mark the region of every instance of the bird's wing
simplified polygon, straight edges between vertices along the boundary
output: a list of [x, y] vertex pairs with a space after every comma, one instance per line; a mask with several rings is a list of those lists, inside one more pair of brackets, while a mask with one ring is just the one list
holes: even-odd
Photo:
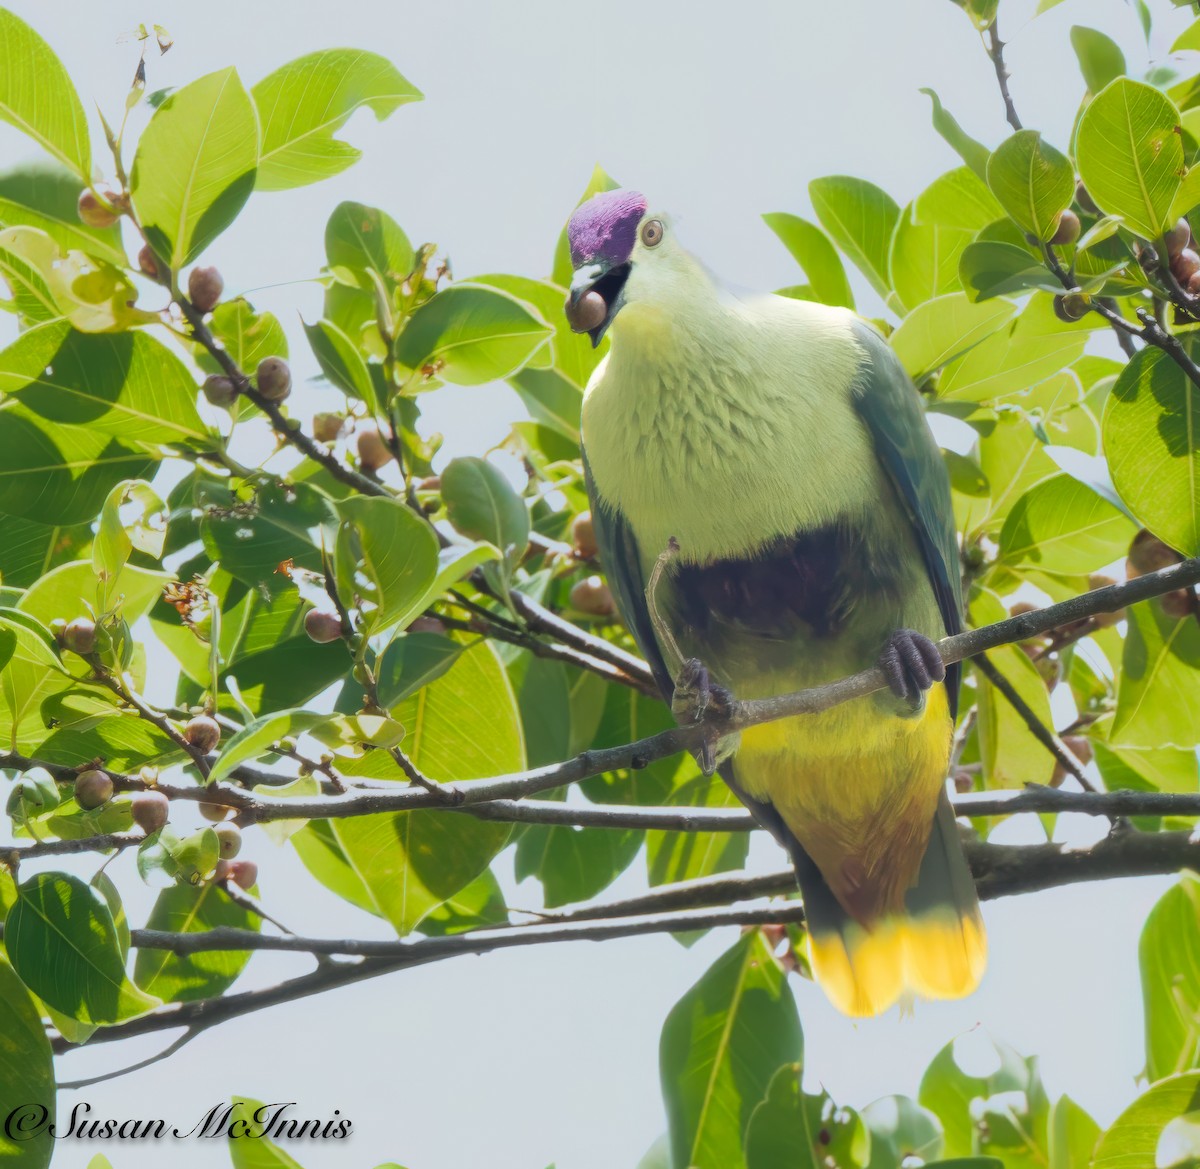
[[[877, 333], [865, 323], [855, 327], [868, 358], [853, 388], [853, 401], [872, 438], [877, 455], [913, 525], [947, 634], [954, 634], [962, 630], [962, 596], [958, 546], [949, 484], [942, 457], [925, 420], [920, 398], [897, 357]], [[947, 686], [952, 712], [956, 709], [961, 668], [957, 663], [947, 668]]]
[[638, 545], [632, 530], [622, 513], [603, 502], [595, 491], [585, 450], [583, 452], [583, 466], [588, 494], [592, 504], [592, 517], [601, 563], [621, 614], [650, 668], [664, 700], [670, 703], [674, 688], [674, 682], [661, 653], [646, 600], [646, 582], [643, 575]]

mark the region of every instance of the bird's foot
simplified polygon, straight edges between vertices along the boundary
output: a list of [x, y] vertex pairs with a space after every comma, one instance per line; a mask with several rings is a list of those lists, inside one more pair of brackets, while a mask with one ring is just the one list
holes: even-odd
[[915, 708], [920, 706], [925, 691], [945, 678], [945, 665], [934, 642], [920, 633], [902, 628], [890, 636], [878, 661], [889, 687], [895, 695]]
[[[673, 714], [681, 724], [696, 724], [708, 721], [720, 721], [732, 712], [735, 702], [732, 694], [728, 689], [713, 681], [706, 666], [698, 659], [692, 658], [684, 662], [676, 679], [671, 705]], [[716, 749], [721, 734], [715, 729], [705, 734], [697, 753], [698, 762], [705, 776], [712, 775], [716, 768]]]

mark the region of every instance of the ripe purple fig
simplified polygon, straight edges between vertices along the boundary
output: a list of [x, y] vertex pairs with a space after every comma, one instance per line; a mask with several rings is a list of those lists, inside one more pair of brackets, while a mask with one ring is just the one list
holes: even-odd
[[156, 791], [143, 791], [135, 794], [131, 802], [131, 811], [134, 822], [148, 835], [160, 829], [166, 824], [169, 817], [170, 803], [166, 796]]
[[112, 798], [114, 787], [111, 779], [105, 772], [98, 769], [90, 769], [78, 774], [74, 787], [74, 797], [79, 807], [90, 810], [98, 808]]
[[1186, 286], [1194, 275], [1200, 271], [1200, 254], [1189, 248], [1185, 248], [1171, 259], [1170, 267], [1172, 273], [1180, 284]]
[[[84, 189], [78, 198], [77, 209], [80, 220], [88, 226], [96, 228], [108, 228], [117, 223], [119, 215], [104, 202], [92, 189]], [[107, 202], [112, 203], [112, 194], [107, 188], [99, 187], [100, 192], [104, 195]]]
[[1132, 578], [1154, 572], [1179, 562], [1183, 559], [1177, 552], [1147, 530], [1142, 528], [1135, 536], [1129, 548], [1127, 564], [1127, 576]]
[[147, 244], [140, 248], [137, 259], [139, 268], [149, 279], [158, 280], [160, 276], [160, 266], [157, 258], [152, 248]]
[[1077, 215], [1072, 211], [1068, 209], [1060, 213], [1055, 232], [1049, 242], [1053, 245], [1060, 246], [1072, 244], [1079, 238], [1081, 231], [1081, 224]]
[[1082, 182], [1078, 182], [1076, 186], [1075, 195], [1075, 202], [1084, 212], [1093, 215], [1097, 215], [1101, 214], [1100, 208], [1091, 197], [1085, 186]]
[[356, 443], [360, 466], [365, 471], [369, 473], [375, 472], [392, 460], [394, 456], [376, 427], [365, 427], [357, 432]]
[[326, 644], [336, 640], [342, 636], [341, 619], [337, 614], [326, 610], [312, 609], [307, 612], [304, 619], [305, 631], [309, 638], [319, 644]]
[[63, 631], [62, 638], [63, 645], [68, 649], [82, 656], [92, 653], [95, 647], [97, 630], [94, 622], [87, 618], [80, 618], [75, 619], [68, 623]]
[[255, 862], [247, 860], [230, 861], [228, 879], [245, 891], [251, 890], [257, 884], [258, 868]]
[[1164, 613], [1169, 618], [1178, 620], [1193, 614], [1196, 608], [1196, 596], [1192, 588], [1183, 588], [1163, 594], [1160, 598], [1161, 605]]
[[259, 363], [256, 372], [256, 383], [259, 393], [269, 401], [278, 402], [287, 398], [291, 390], [291, 377], [289, 365], [281, 357], [267, 357]]
[[232, 379], [223, 375], [210, 375], [205, 380], [202, 386], [202, 391], [207, 401], [212, 405], [227, 408], [234, 404], [238, 396], [238, 391]]
[[1169, 258], [1173, 260], [1189, 247], [1191, 240], [1191, 228], [1186, 218], [1180, 218], [1164, 235], [1164, 242]]
[[215, 267], [193, 268], [188, 277], [188, 296], [194, 307], [202, 313], [210, 313], [219, 302], [224, 288], [223, 277]]
[[591, 576], [575, 584], [572, 588], [569, 595], [570, 604], [580, 612], [599, 617], [606, 617], [615, 614], [615, 605], [611, 592], [606, 584], [598, 576]]
[[572, 526], [572, 535], [575, 555], [581, 559], [592, 559], [596, 557], [598, 549], [593, 519], [590, 510], [577, 515]]

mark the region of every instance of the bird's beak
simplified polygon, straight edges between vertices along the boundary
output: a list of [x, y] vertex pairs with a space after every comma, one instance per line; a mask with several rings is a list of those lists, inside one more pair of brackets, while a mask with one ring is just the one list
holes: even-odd
[[630, 262], [615, 265], [603, 260], [578, 267], [573, 275], [565, 308], [565, 312], [569, 325], [575, 332], [586, 333], [590, 336], [594, 348], [598, 345], [623, 303], [623, 291], [631, 269]]

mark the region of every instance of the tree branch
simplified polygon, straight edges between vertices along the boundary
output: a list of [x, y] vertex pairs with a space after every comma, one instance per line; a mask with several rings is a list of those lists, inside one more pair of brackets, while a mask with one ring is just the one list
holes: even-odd
[[993, 65], [998, 85], [1005, 107], [1006, 118], [1013, 131], [1022, 131], [1023, 126], [1018, 116], [1008, 85], [1010, 75], [1006, 67], [1003, 55], [1005, 43], [1000, 40], [997, 19], [993, 20], [987, 31], [988, 40], [987, 51]]

